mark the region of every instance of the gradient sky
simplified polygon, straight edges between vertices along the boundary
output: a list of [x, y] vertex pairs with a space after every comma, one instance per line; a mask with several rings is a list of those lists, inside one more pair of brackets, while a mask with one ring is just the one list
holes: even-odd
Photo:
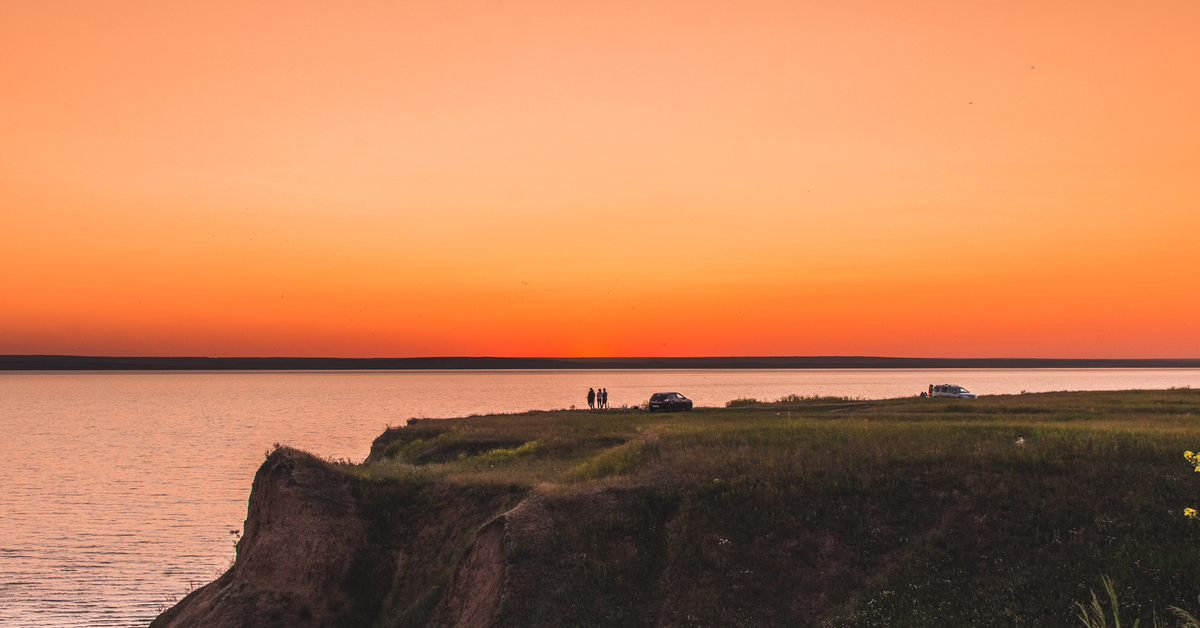
[[1200, 357], [1200, 2], [1187, 1], [803, 2], [290, 2], [6, 0], [0, 8], [0, 354], [398, 356], [880, 355], [946, 357]]

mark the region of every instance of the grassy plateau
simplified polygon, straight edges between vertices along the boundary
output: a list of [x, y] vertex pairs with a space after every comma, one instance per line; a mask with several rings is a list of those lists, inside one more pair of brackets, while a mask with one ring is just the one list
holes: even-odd
[[[1200, 506], [1200, 476], [1182, 454], [1200, 448], [1200, 390], [1176, 390], [990, 395], [972, 400], [917, 398], [871, 401], [792, 396], [770, 403], [739, 398], [726, 407], [676, 413], [571, 410], [413, 422], [379, 436], [364, 464], [335, 466], [365, 484], [459, 487], [504, 487], [520, 499], [540, 498], [570, 505], [588, 495], [613, 494], [622, 506], [559, 517], [547, 547], [529, 547], [510, 534], [503, 549], [512, 583], [525, 576], [547, 592], [539, 599], [505, 600], [494, 625], [847, 626], [1082, 626], [1077, 603], [1106, 598], [1101, 577], [1110, 577], [1124, 626], [1178, 625], [1168, 606], [1200, 611], [1200, 522], [1184, 516], [1184, 508]], [[396, 615], [420, 625], [415, 599], [396, 601]]]

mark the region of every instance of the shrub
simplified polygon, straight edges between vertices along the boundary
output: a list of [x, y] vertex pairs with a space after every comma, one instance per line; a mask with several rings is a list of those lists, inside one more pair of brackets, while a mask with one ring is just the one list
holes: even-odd
[[813, 395], [807, 396], [803, 395], [792, 394], [779, 398], [776, 403], [814, 402], [837, 402], [860, 401], [864, 399], [858, 397], [840, 396], [827, 396]]

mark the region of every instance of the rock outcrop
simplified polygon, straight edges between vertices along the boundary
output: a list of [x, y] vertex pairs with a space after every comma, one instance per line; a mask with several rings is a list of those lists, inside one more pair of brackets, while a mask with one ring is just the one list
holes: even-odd
[[[414, 626], [493, 628], [526, 626], [631, 625], [657, 626], [720, 625], [739, 616], [753, 616], [757, 625], [805, 625], [825, 587], [837, 583], [791, 564], [799, 538], [778, 537], [756, 547], [741, 545], [738, 559], [731, 559], [731, 542], [716, 532], [725, 524], [714, 522], [714, 529], [697, 529], [688, 524], [689, 499], [666, 487], [611, 488], [576, 494], [530, 497], [514, 486], [466, 486], [448, 482], [376, 480], [285, 447], [271, 454], [256, 474], [236, 560], [229, 572], [187, 596], [153, 622], [151, 628], [217, 626], [225, 628]], [[791, 572], [799, 578], [765, 582], [746, 566], [765, 566], [764, 573]], [[740, 545], [748, 539], [732, 535]]]
[[[425, 620], [442, 615], [480, 625], [476, 618], [487, 617], [499, 600], [495, 561], [500, 544], [495, 532], [475, 536], [476, 530], [517, 498], [514, 489], [466, 487], [361, 479], [303, 452], [282, 448], [271, 454], [256, 474], [248, 506], [248, 515], [233, 568], [213, 582], [194, 591], [151, 623], [152, 628], [281, 626], [298, 627], [369, 626], [381, 623], [403, 623], [406, 613]], [[452, 580], [457, 596], [443, 602], [445, 585]], [[461, 562], [470, 569], [456, 574], [448, 568]], [[489, 592], [482, 599], [475, 591]], [[493, 608], [483, 608], [488, 599]]]
[[[753, 618], [752, 625], [775, 626], [809, 625], [852, 574], [819, 573], [811, 561], [796, 559], [817, 554], [830, 558], [843, 548], [827, 537], [821, 550], [806, 526], [777, 525], [770, 537], [755, 537], [744, 521], [712, 516], [690, 497], [669, 486], [610, 488], [574, 494], [530, 496], [517, 486], [469, 486], [448, 482], [375, 480], [286, 447], [271, 454], [256, 474], [235, 564], [226, 574], [187, 596], [152, 623], [151, 628], [218, 626], [222, 628], [424, 626], [475, 628], [599, 625], [661, 626], [736, 625], [739, 618]], [[782, 580], [766, 574], [789, 574]]]

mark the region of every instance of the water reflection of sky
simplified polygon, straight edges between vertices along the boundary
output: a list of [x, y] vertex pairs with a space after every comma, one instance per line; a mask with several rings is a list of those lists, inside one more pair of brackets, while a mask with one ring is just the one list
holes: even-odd
[[143, 625], [164, 605], [215, 576], [232, 556], [232, 529], [240, 530], [253, 473], [275, 441], [327, 456], [360, 459], [366, 456], [371, 440], [388, 425], [400, 425], [409, 417], [436, 417], [586, 406], [587, 388], [608, 388], [611, 407], [640, 404], [656, 391], [679, 391], [701, 406], [720, 406], [732, 398], [749, 397], [770, 400], [790, 394], [883, 398], [916, 395], [934, 383], [957, 383], [979, 394], [1200, 386], [1200, 369], [1001, 370], [663, 370], [323, 372], [0, 372], [1, 427], [5, 454], [0, 456], [0, 497], [0, 626]]

